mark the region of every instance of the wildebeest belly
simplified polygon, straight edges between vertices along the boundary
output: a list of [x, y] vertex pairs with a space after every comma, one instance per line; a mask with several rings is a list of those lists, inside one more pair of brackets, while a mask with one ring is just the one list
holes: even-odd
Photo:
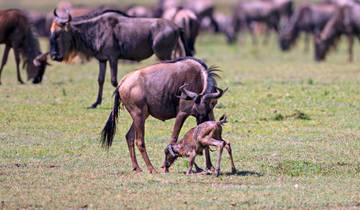
[[133, 25], [125, 25], [120, 28], [116, 34], [116, 38], [119, 45], [121, 49], [121, 58], [125, 59], [132, 60], [140, 61], [148, 58], [153, 55], [152, 43], [151, 34], [150, 30], [146, 27], [144, 28], [140, 27], [136, 27]]
[[149, 114], [155, 118], [163, 121], [171, 119], [176, 117], [177, 112], [176, 107], [173, 106], [173, 104], [169, 104], [164, 106], [164, 102], [162, 101], [156, 102], [152, 101], [151, 103], [148, 103], [148, 108]]

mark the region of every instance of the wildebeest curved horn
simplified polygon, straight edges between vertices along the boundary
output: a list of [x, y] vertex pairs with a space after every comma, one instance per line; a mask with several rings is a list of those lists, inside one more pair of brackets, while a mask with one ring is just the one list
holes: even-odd
[[72, 17], [69, 11], [70, 10], [66, 10], [66, 12], [68, 16], [67, 22], [70, 22], [72, 19]]
[[56, 7], [53, 11], [53, 13], [55, 17], [59, 17], [56, 10], [57, 10]]
[[41, 54], [36, 57], [33, 61], [33, 63], [35, 66], [39, 66], [43, 63], [46, 63], [44, 64], [49, 65], [49, 63], [47, 61], [47, 57], [49, 54], [49, 52], [48, 52]]
[[[198, 94], [194, 92], [188, 90], [184, 87], [188, 86], [188, 84], [186, 84], [182, 85], [179, 89], [181, 91], [182, 95], [178, 97], [180, 98], [189, 100], [198, 97]], [[185, 95], [185, 97], [182, 96]]]
[[228, 89], [227, 87], [225, 90], [223, 90], [217, 87], [215, 87], [216, 91], [217, 92], [211, 93], [207, 93], [209, 94], [204, 95], [204, 99], [217, 99], [221, 97]]

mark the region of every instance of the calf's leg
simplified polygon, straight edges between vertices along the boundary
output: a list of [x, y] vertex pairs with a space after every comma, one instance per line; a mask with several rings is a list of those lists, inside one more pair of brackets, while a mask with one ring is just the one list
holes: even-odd
[[228, 152], [230, 158], [231, 168], [231, 173], [234, 173], [232, 174], [236, 173], [236, 168], [233, 160], [232, 151], [230, 143], [225, 141], [225, 148]]
[[192, 174], [192, 169], [195, 161], [196, 153], [194, 152], [192, 152], [189, 157], [189, 167], [186, 173], [186, 175], [188, 175]]

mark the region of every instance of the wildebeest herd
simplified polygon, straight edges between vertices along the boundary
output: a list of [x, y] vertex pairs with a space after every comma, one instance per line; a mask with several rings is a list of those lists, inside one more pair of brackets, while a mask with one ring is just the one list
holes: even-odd
[[[27, 78], [36, 84], [41, 82], [48, 64], [48, 57], [55, 61], [69, 63], [79, 58], [83, 62], [95, 57], [99, 62], [98, 89], [97, 99], [89, 108], [95, 108], [101, 104], [107, 64], [108, 62], [111, 70], [111, 83], [116, 89], [114, 93], [114, 107], [101, 133], [101, 144], [106, 148], [111, 147], [115, 134], [120, 105], [125, 107], [133, 121], [126, 135], [133, 170], [137, 172], [141, 171], [135, 155], [135, 144], [139, 150], [150, 173], [156, 172], [148, 156], [145, 145], [145, 121], [150, 116], [163, 121], [175, 118], [170, 144], [165, 148], [165, 157], [162, 167], [165, 173], [178, 157], [189, 156], [189, 168], [186, 173], [191, 175], [193, 164], [198, 172], [203, 170], [194, 162], [197, 155], [205, 153], [206, 171], [219, 175], [221, 155], [224, 148], [228, 151], [230, 157], [232, 172], [236, 170], [232, 156], [230, 143], [221, 139], [222, 125], [228, 121], [225, 115], [219, 121], [215, 121], [213, 110], [217, 102], [227, 90], [217, 87], [218, 68], [210, 67], [201, 60], [194, 57], [197, 36], [205, 31], [224, 34], [229, 44], [234, 44], [238, 39], [242, 39], [242, 32], [249, 31], [253, 38], [253, 44], [257, 43], [257, 33], [265, 33], [265, 44], [271, 32], [277, 34], [280, 50], [287, 51], [293, 48], [303, 31], [308, 44], [311, 34], [314, 40], [315, 58], [318, 61], [324, 60], [330, 49], [335, 48], [341, 36], [345, 34], [349, 43], [349, 61], [353, 61], [353, 36], [360, 36], [360, 3], [356, 0], [329, 0], [317, 3], [306, 3], [296, 6], [292, 0], [266, 0], [242, 1], [235, 5], [232, 14], [224, 14], [216, 10], [214, 2], [210, 0], [179, 1], [173, 0], [159, 0], [158, 4], [150, 6], [133, 5], [123, 8], [112, 5], [105, 5], [95, 8], [80, 6], [75, 6], [65, 2], [60, 3], [57, 8], [47, 14], [16, 9], [0, 10], [0, 43], [5, 45], [4, 52], [0, 68], [0, 85], [2, 70], [7, 62], [9, 51], [13, 49], [16, 64], [17, 80], [22, 84], [20, 66], [22, 62], [27, 74]], [[156, 55], [160, 62], [127, 74], [117, 83], [118, 60], [141, 61], [150, 57]], [[188, 116], [194, 116], [198, 126], [190, 130], [178, 144], [178, 137], [181, 129]], [[48, 38], [50, 45], [49, 51], [42, 54], [38, 40], [40, 36]], [[210, 158], [210, 146], [216, 146], [218, 151], [216, 167], [213, 167]]]

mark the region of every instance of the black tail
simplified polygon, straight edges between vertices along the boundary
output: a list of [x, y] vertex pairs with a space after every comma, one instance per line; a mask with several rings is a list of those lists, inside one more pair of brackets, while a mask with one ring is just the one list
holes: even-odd
[[119, 93], [118, 89], [116, 89], [114, 93], [115, 97], [114, 98], [114, 104], [113, 109], [109, 116], [104, 128], [103, 129], [101, 133], [101, 137], [100, 139], [102, 147], [109, 149], [109, 147], [111, 147], [116, 130], [116, 126], [118, 115], [119, 110], [121, 102], [120, 94]]
[[190, 51], [189, 47], [187, 43], [185, 32], [183, 29], [179, 29], [180, 34], [180, 38], [182, 43], [184, 47], [186, 56], [193, 56], [191, 51]]

